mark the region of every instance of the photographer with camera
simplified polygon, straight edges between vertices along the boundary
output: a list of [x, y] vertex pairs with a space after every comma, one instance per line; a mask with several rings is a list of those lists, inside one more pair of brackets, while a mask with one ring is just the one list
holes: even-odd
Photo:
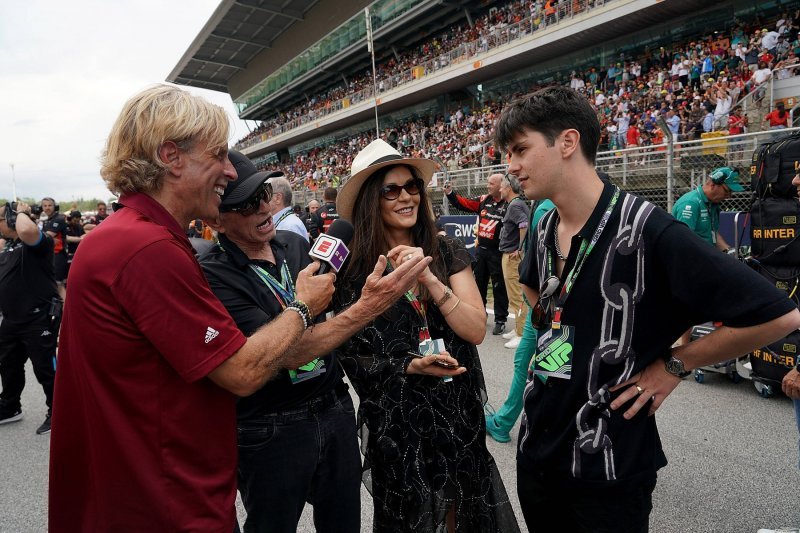
[[0, 207], [0, 234], [6, 243], [0, 253], [0, 310], [3, 316], [0, 326], [0, 377], [2, 384], [0, 395], [0, 425], [22, 420], [21, 396], [25, 383], [25, 361], [30, 357], [35, 375], [44, 390], [48, 412], [44, 421], [36, 431], [37, 435], [49, 433], [55, 375], [55, 360], [58, 329], [60, 324], [61, 300], [58, 295], [53, 262], [54, 239], [38, 228], [31, 218], [31, 207], [22, 201]]

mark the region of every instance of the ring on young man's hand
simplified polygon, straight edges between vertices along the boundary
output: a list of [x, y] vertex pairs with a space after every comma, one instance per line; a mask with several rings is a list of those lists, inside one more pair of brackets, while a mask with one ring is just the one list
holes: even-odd
[[644, 389], [637, 385], [635, 386], [638, 393], [639, 394], [641, 394], [644, 390]]

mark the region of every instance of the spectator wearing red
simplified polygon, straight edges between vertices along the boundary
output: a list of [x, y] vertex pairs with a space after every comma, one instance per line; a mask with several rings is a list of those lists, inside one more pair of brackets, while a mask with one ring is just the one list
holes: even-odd
[[733, 114], [729, 118], [728, 125], [729, 135], [737, 135], [745, 133], [745, 129], [748, 125], [748, 117], [742, 115], [742, 108], [738, 106], [733, 110]]
[[776, 109], [767, 114], [764, 119], [768, 123], [771, 130], [784, 129], [788, 127], [789, 113], [785, 111], [785, 107], [783, 102], [777, 102]]
[[294, 346], [312, 320], [310, 309], [325, 309], [333, 292], [332, 274], [312, 276], [316, 268], [301, 270], [296, 285], [296, 297], [276, 319], [246, 338], [210, 289], [183, 230], [193, 218], [217, 218], [225, 185], [237, 175], [226, 154], [229, 124], [225, 110], [174, 86], [160, 85], [142, 91], [126, 103], [106, 143], [100, 172], [111, 191], [120, 195], [120, 208], [85, 240], [72, 266], [70, 283], [74, 290], [66, 303], [56, 378], [50, 463], [49, 532], [88, 531], [233, 531], [236, 523], [236, 396], [252, 395], [283, 366], [297, 367], [315, 358], [304, 351], [302, 361], [292, 355]]

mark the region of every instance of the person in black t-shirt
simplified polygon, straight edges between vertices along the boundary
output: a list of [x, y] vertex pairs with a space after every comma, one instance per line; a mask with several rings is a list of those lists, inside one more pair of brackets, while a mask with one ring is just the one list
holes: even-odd
[[[331, 351], [392, 305], [414, 282], [428, 264], [426, 260], [381, 278], [387, 262], [383, 257], [376, 265], [374, 274], [368, 279], [360, 300], [335, 318], [308, 329], [295, 349], [298, 367], [286, 368], [253, 395], [238, 400], [239, 487], [247, 513], [245, 530], [294, 532], [306, 501], [314, 505], [314, 521], [318, 531], [359, 531], [361, 466], [353, 404], [342, 378], [340, 366]], [[249, 336], [281, 313], [287, 303], [294, 299], [294, 284], [299, 272], [311, 262], [308, 242], [296, 233], [275, 230], [275, 221], [270, 212], [271, 187], [264, 181], [268, 174], [257, 170], [244, 156], [232, 152], [229, 156], [237, 169], [238, 179], [228, 183], [222, 198], [219, 220], [210, 224], [219, 232], [219, 245], [200, 255], [199, 261], [213, 291], [228, 310], [244, 334]], [[324, 314], [324, 309], [313, 309], [312, 316]], [[318, 358], [301, 366], [310, 355]]]
[[72, 210], [68, 215], [66, 219], [67, 223], [66, 237], [68, 257], [67, 275], [75, 253], [85, 233], [82, 222], [82, 217], [80, 212], [76, 210]]
[[[786, 295], [734, 258], [717, 252], [663, 210], [598, 178], [594, 165], [600, 129], [594, 110], [578, 92], [553, 86], [517, 100], [504, 109], [496, 127], [496, 144], [508, 154], [509, 172], [517, 176], [528, 199], [551, 199], [556, 208], [543, 216], [534, 230], [537, 239], [520, 266], [520, 281], [532, 307], [531, 322], [538, 331], [537, 351], [532, 360], [524, 397], [524, 413], [517, 454], [517, 481], [521, 507], [530, 531], [647, 531], [657, 470], [667, 465], [653, 415], [689, 371], [741, 355], [779, 339], [800, 326], [800, 313]], [[700, 340], [672, 349], [671, 345], [690, 325], [717, 320], [725, 325]]]
[[339, 218], [339, 215], [336, 208], [337, 189], [328, 186], [323, 193], [323, 199], [324, 203], [317, 211], [314, 218], [314, 224], [322, 233], [326, 233], [333, 222]]
[[2, 316], [0, 323], [0, 377], [2, 384], [0, 395], [0, 424], [22, 420], [21, 396], [25, 383], [25, 362], [30, 357], [35, 375], [44, 390], [48, 412], [45, 420], [37, 430], [37, 434], [49, 433], [55, 374], [56, 343], [60, 321], [61, 302], [58, 296], [53, 265], [53, 238], [41, 231], [30, 217], [30, 206], [22, 202], [0, 206], [0, 234], [6, 242], [0, 253], [0, 312]]
[[320, 203], [316, 200], [311, 200], [306, 207], [305, 212], [301, 218], [305, 225], [309, 234], [310, 241], [313, 242], [319, 235], [321, 231], [321, 227], [317, 225], [318, 221], [316, 215], [320, 208]]
[[107, 212], [107, 205], [103, 202], [98, 202], [96, 208], [97, 206], [97, 213], [90, 219], [88, 223], [84, 225], [84, 229], [87, 233], [92, 230], [104, 220], [110, 216]]
[[44, 222], [42, 229], [54, 240], [54, 263], [55, 273], [59, 296], [64, 299], [66, 292], [66, 284], [68, 264], [67, 239], [67, 224], [66, 219], [63, 215], [59, 213], [59, 209], [53, 198], [46, 197], [42, 199], [41, 204], [42, 212], [48, 218]]

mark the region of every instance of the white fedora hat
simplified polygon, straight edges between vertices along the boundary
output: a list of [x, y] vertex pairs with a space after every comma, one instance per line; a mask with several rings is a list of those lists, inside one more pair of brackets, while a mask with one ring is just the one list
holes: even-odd
[[378, 170], [386, 166], [407, 165], [417, 169], [419, 177], [423, 179], [425, 186], [429, 184], [437, 164], [432, 160], [416, 158], [405, 158], [395, 149], [380, 138], [372, 142], [357, 154], [353, 161], [351, 168], [351, 174], [339, 192], [336, 203], [338, 213], [340, 217], [352, 222], [355, 203], [359, 193], [365, 181]]

